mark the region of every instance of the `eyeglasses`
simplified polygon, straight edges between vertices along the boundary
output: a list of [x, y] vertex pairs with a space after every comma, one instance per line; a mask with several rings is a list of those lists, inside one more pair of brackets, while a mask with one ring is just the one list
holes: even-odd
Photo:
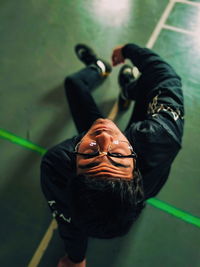
[[111, 157], [120, 158], [132, 158], [136, 159], [137, 157], [136, 153], [134, 152], [132, 146], [128, 143], [129, 142], [116, 140], [112, 142], [111, 143], [108, 148], [108, 150], [109, 151], [105, 152], [100, 151], [100, 148], [96, 141], [92, 140], [88, 141], [82, 141], [80, 142], [76, 145], [74, 153], [82, 156], [85, 158], [92, 158], [101, 155], [107, 155]]

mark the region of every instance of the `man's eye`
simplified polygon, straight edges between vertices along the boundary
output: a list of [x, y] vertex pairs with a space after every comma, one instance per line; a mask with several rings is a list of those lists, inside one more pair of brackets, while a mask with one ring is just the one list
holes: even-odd
[[85, 159], [86, 158], [90, 158], [94, 157], [98, 155], [98, 152], [93, 152], [91, 153], [87, 153], [83, 155]]
[[113, 153], [112, 151], [112, 155], [115, 156], [123, 156], [123, 154], [115, 152]]
[[83, 157], [87, 159], [90, 158], [94, 157], [95, 156], [90, 154], [81, 155], [83, 156]]

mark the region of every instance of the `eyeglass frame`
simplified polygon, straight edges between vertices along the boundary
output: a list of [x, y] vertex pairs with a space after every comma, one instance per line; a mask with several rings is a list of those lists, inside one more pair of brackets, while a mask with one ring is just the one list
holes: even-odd
[[129, 155], [115, 155], [109, 152], [111, 145], [109, 147], [107, 152], [101, 152], [98, 143], [94, 140], [92, 141], [95, 141], [98, 146], [98, 151], [92, 155], [86, 153], [82, 153], [77, 151], [79, 146], [82, 142], [84, 140], [81, 140], [81, 141], [77, 143], [75, 147], [74, 154], [87, 157], [87, 158], [91, 158], [101, 155], [106, 155], [111, 157], [120, 158], [132, 158], [136, 160], [137, 156], [138, 155], [134, 152], [133, 148], [129, 142], [125, 141], [118, 140], [114, 140], [113, 142], [115, 141], [127, 143], [130, 147], [130, 152], [133, 152]]

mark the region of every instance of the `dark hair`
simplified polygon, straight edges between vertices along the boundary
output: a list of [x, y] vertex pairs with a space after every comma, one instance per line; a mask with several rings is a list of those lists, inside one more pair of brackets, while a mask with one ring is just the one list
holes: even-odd
[[144, 194], [142, 181], [142, 177], [138, 169], [133, 172], [133, 179], [125, 179], [121, 177], [116, 178], [104, 177], [99, 178], [95, 177], [88, 177], [84, 175], [78, 175], [71, 180], [71, 199], [73, 207], [73, 213], [74, 221], [81, 225], [87, 235], [100, 238], [110, 238], [126, 234], [129, 230], [132, 224], [138, 217], [144, 207]]

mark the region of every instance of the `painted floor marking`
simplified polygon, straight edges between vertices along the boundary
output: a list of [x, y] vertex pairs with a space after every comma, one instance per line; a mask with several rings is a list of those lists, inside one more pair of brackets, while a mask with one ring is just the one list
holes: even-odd
[[187, 213], [184, 211], [166, 203], [160, 200], [155, 198], [152, 198], [147, 200], [147, 203], [159, 209], [165, 211], [163, 212], [168, 213], [172, 215], [177, 218], [181, 219], [181, 220], [191, 224], [195, 226], [200, 228], [200, 217], [198, 217], [188, 213], [187, 211]]
[[195, 2], [184, 0], [176, 0], [177, 3], [180, 3], [194, 6], [200, 7], [200, 2]]
[[27, 148], [30, 150], [32, 150], [42, 155], [46, 152], [46, 151], [47, 150], [42, 147], [31, 142], [26, 139], [19, 137], [12, 133], [1, 128], [0, 129], [0, 137], [4, 139], [9, 140], [11, 142]]
[[116, 101], [111, 110], [108, 116], [109, 119], [114, 121], [117, 115], [118, 111], [118, 101]]
[[169, 30], [185, 34], [193, 36], [195, 36], [199, 35], [199, 32], [196, 31], [196, 32], [191, 31], [176, 27], [165, 24], [164, 26], [163, 24], [163, 28]]
[[176, 2], [175, 0], [170, 0], [169, 3], [163, 13], [151, 36], [148, 42], [147, 43], [146, 47], [148, 48], [152, 48], [153, 47], [156, 40], [157, 40], [160, 33], [162, 29], [162, 28], [166, 21]]
[[28, 267], [34, 267], [38, 266], [39, 263], [43, 255], [47, 248], [55, 230], [57, 229], [57, 222], [53, 219], [48, 228], [43, 238], [40, 243], [31, 260], [28, 265]]

